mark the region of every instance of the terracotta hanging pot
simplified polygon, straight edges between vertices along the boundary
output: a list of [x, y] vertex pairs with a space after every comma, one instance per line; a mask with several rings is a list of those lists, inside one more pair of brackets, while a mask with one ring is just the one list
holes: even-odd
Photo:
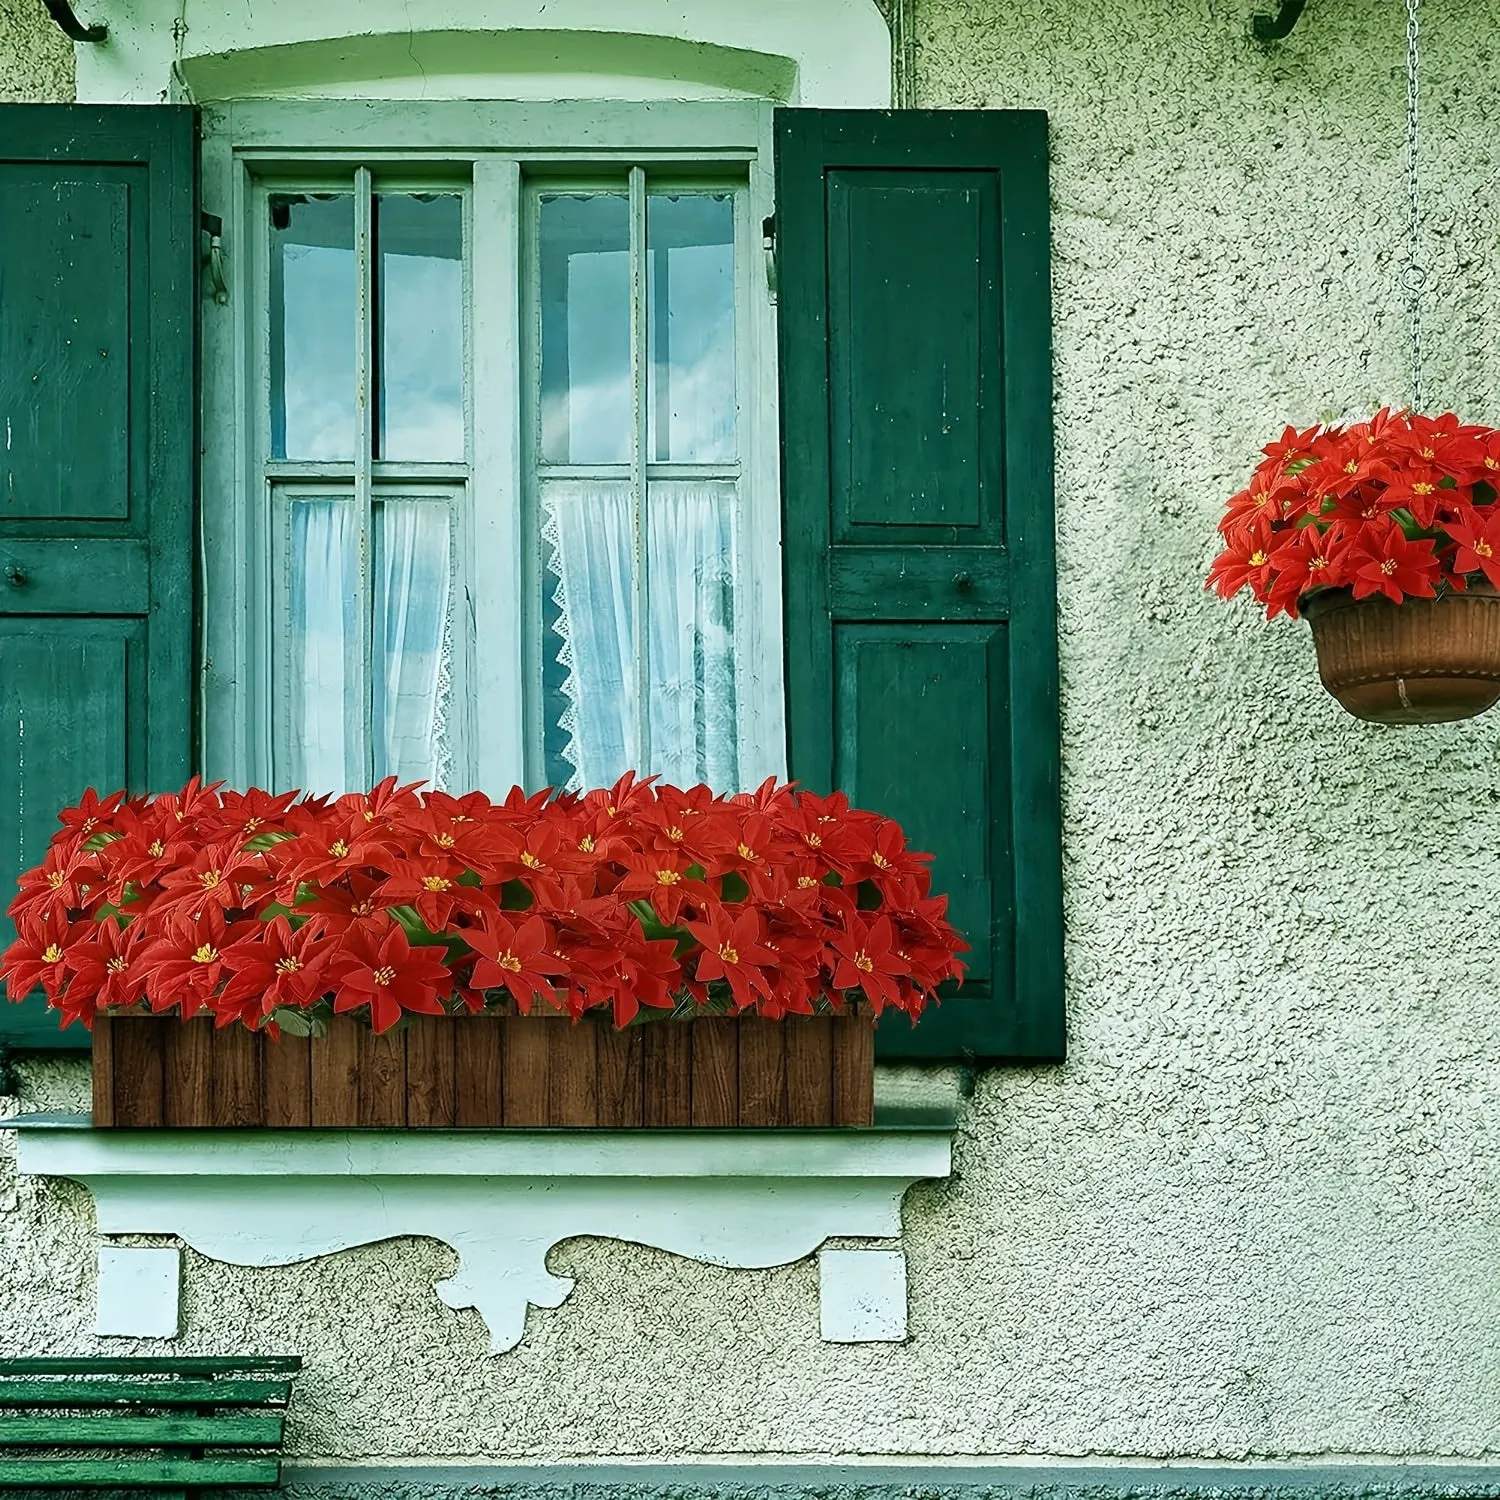
[[1474, 578], [1465, 593], [1446, 592], [1434, 599], [1408, 598], [1398, 605], [1380, 594], [1356, 602], [1350, 588], [1323, 589], [1305, 597], [1299, 606], [1311, 626], [1322, 683], [1347, 711], [1360, 719], [1385, 724], [1428, 724], [1464, 719], [1483, 713], [1500, 701], [1500, 593], [1482, 579]]

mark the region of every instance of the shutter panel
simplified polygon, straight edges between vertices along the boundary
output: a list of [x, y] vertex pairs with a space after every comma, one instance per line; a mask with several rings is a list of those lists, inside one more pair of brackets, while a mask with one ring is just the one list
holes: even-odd
[[897, 1016], [881, 1024], [876, 1049], [884, 1060], [1059, 1059], [1064, 1051], [1052, 460], [1046, 116], [1041, 112], [778, 110], [775, 124], [789, 759], [791, 778], [819, 792], [839, 787], [856, 803], [900, 819], [913, 846], [934, 853], [934, 886], [951, 894], [950, 915], [972, 946], [968, 982], [912, 1028]]
[[[192, 708], [192, 539], [195, 457], [196, 112], [189, 107], [0, 106], [0, 889], [8, 906], [19, 872], [43, 858], [60, 810], [88, 787], [153, 791], [179, 787], [190, 772]], [[87, 1043], [77, 1027], [62, 1035], [36, 995], [21, 1006], [0, 1005], [0, 1040], [16, 1045]], [[0, 943], [12, 940], [11, 923], [0, 915]]]

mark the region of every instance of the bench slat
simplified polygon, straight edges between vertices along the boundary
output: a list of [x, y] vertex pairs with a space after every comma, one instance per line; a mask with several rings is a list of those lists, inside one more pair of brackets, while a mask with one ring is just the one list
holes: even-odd
[[63, 1488], [80, 1486], [167, 1487], [228, 1485], [273, 1486], [279, 1482], [279, 1461], [275, 1458], [242, 1458], [81, 1460], [77, 1459], [0, 1459], [0, 1487]]
[[237, 1373], [295, 1373], [302, 1368], [301, 1356], [284, 1356], [208, 1357], [45, 1357], [0, 1359], [0, 1376], [80, 1374], [164, 1374], [205, 1376]]
[[56, 1380], [0, 1380], [0, 1407], [88, 1407], [130, 1403], [146, 1406], [236, 1406], [285, 1405], [289, 1398], [290, 1382], [267, 1380], [225, 1380], [213, 1381], [171, 1380], [153, 1381], [60, 1379]]
[[85, 1446], [136, 1447], [204, 1446], [220, 1448], [280, 1446], [285, 1419], [278, 1415], [191, 1417], [170, 1416], [154, 1417], [111, 1415], [31, 1417], [0, 1415], [0, 1446], [43, 1446], [63, 1448]]

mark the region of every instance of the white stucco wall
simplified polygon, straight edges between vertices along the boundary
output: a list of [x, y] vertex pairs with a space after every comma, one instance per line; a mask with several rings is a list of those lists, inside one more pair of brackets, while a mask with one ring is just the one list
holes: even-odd
[[[1399, 243], [1402, 17], [1394, 0], [1318, 0], [1286, 44], [1262, 50], [1245, 35], [1251, 0], [916, 0], [917, 94], [924, 105], [1046, 107], [1053, 120], [1056, 391], [1071, 1061], [1064, 1067], [986, 1073], [964, 1114], [954, 1178], [907, 1198], [912, 1338], [900, 1347], [820, 1344], [813, 1263], [767, 1272], [722, 1272], [614, 1243], [572, 1242], [553, 1257], [580, 1285], [564, 1308], [535, 1314], [521, 1348], [491, 1360], [477, 1317], [440, 1307], [430, 1289], [452, 1256], [431, 1242], [397, 1242], [302, 1268], [247, 1273], [186, 1257], [184, 1350], [297, 1349], [309, 1360], [297, 1404], [296, 1448], [317, 1455], [1052, 1455], [1222, 1457], [1500, 1457], [1500, 989], [1494, 928], [1500, 893], [1500, 717], [1424, 730], [1383, 730], [1346, 719], [1316, 685], [1305, 626], [1267, 625], [1200, 592], [1219, 504], [1280, 425], [1405, 395], [1393, 256]], [[1435, 399], [1475, 418], [1500, 418], [1495, 347], [1500, 0], [1426, 0], [1429, 205], [1437, 289], [1429, 342]], [[0, 1175], [0, 1349], [89, 1349], [90, 1208], [82, 1191]], [[84, 1097], [82, 1072], [51, 1063], [26, 1070], [24, 1107]]]

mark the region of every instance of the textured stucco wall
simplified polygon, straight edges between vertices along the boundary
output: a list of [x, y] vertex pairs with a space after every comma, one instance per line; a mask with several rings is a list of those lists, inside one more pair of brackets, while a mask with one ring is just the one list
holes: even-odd
[[49, 17], [40, 0], [0, 0], [0, 102], [70, 102], [74, 96], [74, 48]]
[[[244, 1272], [186, 1256], [184, 1349], [303, 1351], [293, 1446], [310, 1456], [901, 1455], [1500, 1458], [1500, 1007], [1494, 916], [1500, 896], [1500, 718], [1426, 730], [1386, 731], [1346, 719], [1316, 685], [1305, 627], [1266, 624], [1201, 594], [1217, 507], [1279, 425], [1405, 395], [1393, 256], [1399, 241], [1402, 19], [1394, 0], [1318, 0], [1286, 44], [1261, 50], [1245, 34], [1255, 0], [916, 0], [917, 92], [925, 105], [1047, 107], [1053, 119], [1056, 388], [1071, 1058], [1066, 1067], [985, 1074], [962, 1119], [955, 1177], [907, 1198], [912, 1338], [903, 1347], [820, 1344], [814, 1267], [730, 1273], [619, 1245], [576, 1241], [553, 1255], [579, 1288], [561, 1310], [534, 1313], [522, 1347], [491, 1360], [476, 1316], [441, 1307], [430, 1289], [453, 1255], [433, 1242], [401, 1241], [296, 1269]], [[1436, 402], [1500, 418], [1496, 373], [1500, 0], [1427, 0], [1428, 202], [1437, 291], [1429, 345]], [[0, 1176], [0, 1348], [87, 1349], [90, 1209], [82, 1190]], [[78, 1068], [48, 1062], [25, 1070], [25, 1108], [84, 1097]]]

